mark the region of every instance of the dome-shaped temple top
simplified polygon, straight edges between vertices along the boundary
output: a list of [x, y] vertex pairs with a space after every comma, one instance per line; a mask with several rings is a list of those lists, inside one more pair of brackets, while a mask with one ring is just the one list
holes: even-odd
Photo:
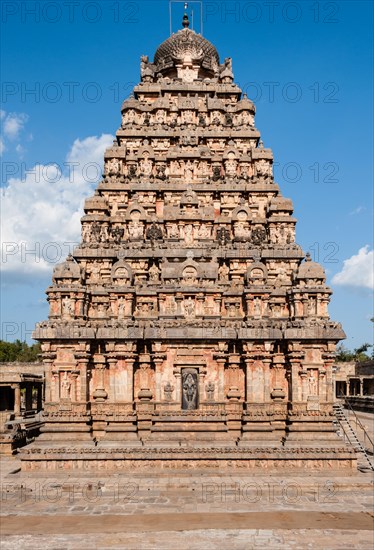
[[53, 281], [57, 282], [60, 280], [80, 280], [82, 276], [80, 267], [74, 260], [73, 256], [70, 253], [65, 262], [60, 264], [56, 265], [53, 271]]
[[231, 59], [226, 59], [224, 64], [220, 66], [220, 60], [219, 55], [214, 45], [201, 35], [190, 29], [188, 17], [185, 13], [182, 24], [184, 28], [173, 34], [160, 45], [157, 50], [154, 57], [154, 62], [150, 63], [147, 56], [142, 56], [142, 65], [141, 70], [142, 80], [146, 82], [150, 82], [159, 77], [174, 79], [180, 79], [184, 81], [191, 82], [197, 79], [208, 79], [219, 78], [223, 81], [232, 82], [233, 78], [232, 70]]
[[219, 62], [219, 56], [217, 50], [209, 41], [199, 34], [187, 27], [172, 35], [160, 45], [155, 54], [154, 63], [157, 67], [157, 71], [166, 74], [170, 71], [173, 72], [177, 65], [193, 68], [198, 66], [204, 69], [208, 73], [204, 76], [213, 76], [218, 72]]
[[317, 263], [312, 261], [309, 253], [307, 253], [305, 262], [301, 263], [297, 275], [297, 279], [320, 279], [324, 281], [326, 280], [325, 272], [322, 266]]

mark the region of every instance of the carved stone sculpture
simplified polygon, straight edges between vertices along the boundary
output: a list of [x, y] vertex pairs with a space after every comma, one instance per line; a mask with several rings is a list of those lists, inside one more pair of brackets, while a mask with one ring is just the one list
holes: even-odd
[[55, 267], [47, 292], [51, 317], [37, 326], [33, 337], [41, 342], [46, 378], [43, 438], [32, 443], [22, 454], [23, 468], [49, 471], [63, 466], [71, 470], [104, 468], [128, 472], [144, 468], [217, 468], [229, 471], [291, 468], [307, 469], [354, 466], [355, 458], [334, 432], [332, 383], [335, 345], [345, 336], [339, 324], [331, 321], [327, 310], [331, 294], [323, 268], [308, 257], [296, 242], [292, 200], [283, 197], [273, 177], [273, 151], [264, 147], [255, 124], [255, 106], [234, 81], [232, 59], [221, 61], [216, 48], [209, 40], [192, 30], [186, 13], [182, 29], [168, 37], [156, 50], [153, 61], [147, 55], [141, 58], [141, 82], [122, 105], [116, 138], [104, 156], [105, 171], [93, 197], [85, 200], [81, 243], [65, 261]]

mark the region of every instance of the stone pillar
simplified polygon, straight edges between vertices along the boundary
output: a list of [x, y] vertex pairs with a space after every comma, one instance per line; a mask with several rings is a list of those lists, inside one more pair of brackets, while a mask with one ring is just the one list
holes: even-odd
[[126, 400], [130, 402], [134, 401], [135, 396], [134, 393], [134, 369], [135, 357], [127, 357], [126, 359], [127, 381]]
[[77, 302], [77, 311], [76, 313], [78, 317], [83, 317], [84, 313], [84, 295], [80, 294], [78, 294], [76, 304]]
[[324, 394], [319, 394], [325, 396], [326, 401], [330, 403], [334, 402], [334, 396], [335, 392], [334, 383], [333, 368], [335, 360], [334, 355], [330, 353], [327, 353], [322, 355], [324, 362], [324, 368], [319, 372], [324, 375], [325, 389]]
[[106, 365], [106, 361], [104, 355], [99, 355], [95, 357], [95, 371], [97, 376], [96, 383], [97, 385], [93, 393], [93, 397], [96, 401], [101, 402], [107, 400], [108, 394], [104, 386], [105, 382], [104, 381], [104, 377]]
[[215, 307], [214, 311], [214, 315], [220, 315], [221, 307], [221, 296], [216, 296], [214, 299]]
[[196, 316], [203, 316], [204, 314], [204, 306], [205, 298], [204, 294], [200, 293], [196, 296]]
[[161, 386], [162, 366], [166, 357], [164, 354], [156, 354], [154, 355], [153, 356], [153, 362], [155, 366], [155, 383], [156, 381], [155, 387], [156, 391], [155, 400], [157, 401], [161, 401], [163, 396], [162, 397], [162, 392], [163, 388]]
[[51, 373], [50, 397], [51, 402], [58, 402], [60, 399], [60, 390], [59, 375], [59, 371], [54, 369]]
[[87, 357], [79, 357], [78, 355], [77, 360], [78, 364], [77, 365], [80, 375], [80, 395], [77, 395], [77, 401], [88, 402], [88, 395], [87, 372], [87, 367], [89, 360]]
[[45, 366], [45, 393], [44, 398], [45, 402], [49, 402], [53, 401], [52, 393], [52, 382], [53, 384], [52, 369], [53, 359], [45, 359], [44, 357], [43, 362]]
[[229, 357], [229, 366], [226, 372], [227, 378], [228, 393], [227, 396], [229, 399], [238, 400], [240, 395], [239, 384], [239, 374], [240, 356], [234, 354]]
[[301, 380], [301, 401], [306, 402], [309, 394], [308, 391], [308, 371], [305, 369], [303, 369], [299, 371], [299, 375]]
[[295, 295], [294, 300], [295, 313], [295, 317], [301, 317], [303, 314], [302, 302], [299, 295]]
[[39, 412], [43, 407], [43, 398], [42, 400], [43, 385], [41, 384], [39, 384], [37, 388], [37, 411]]
[[303, 356], [302, 352], [291, 352], [288, 357], [289, 363], [291, 367], [291, 393], [290, 400], [295, 403], [301, 401], [301, 393], [299, 387], [300, 378], [299, 375], [301, 368], [301, 364]]
[[300, 400], [299, 393], [299, 363], [297, 363], [293, 362], [291, 366], [291, 390], [292, 402], [296, 402]]
[[176, 389], [175, 387], [176, 393], [176, 399], [177, 403], [181, 404], [182, 399], [181, 396], [181, 373], [179, 369], [175, 368], [173, 372], [174, 375], [176, 380]]
[[247, 319], [251, 317], [252, 311], [252, 299], [253, 299], [251, 294], [247, 294], [245, 295], [246, 307], [246, 317]]
[[165, 305], [166, 301], [166, 295], [164, 294], [160, 294], [159, 297], [159, 314], [161, 315], [165, 315], [166, 313], [166, 309]]
[[115, 402], [116, 402], [116, 377], [115, 373], [117, 365], [117, 358], [113, 357], [109, 357], [111, 358], [108, 358], [109, 372], [109, 394], [108, 396], [110, 401]]
[[32, 385], [28, 384], [26, 384], [25, 406], [25, 408], [26, 411], [31, 411], [32, 409]]
[[246, 402], [254, 402], [254, 397], [253, 376], [253, 359], [250, 357], [245, 357], [244, 359], [246, 366]]
[[21, 397], [20, 384], [18, 383], [11, 386], [14, 390], [14, 412], [15, 416], [19, 416], [21, 412]]
[[271, 400], [270, 397], [270, 391], [271, 393], [270, 386], [270, 370], [271, 358], [264, 358], [263, 361], [264, 382], [264, 401], [266, 402]]
[[182, 315], [182, 310], [181, 306], [183, 299], [183, 295], [179, 293], [178, 292], [175, 296], [175, 300], [177, 305], [176, 311], [176, 315]]
[[326, 401], [333, 402], [333, 396], [332, 392], [333, 388], [332, 383], [332, 375], [330, 380], [327, 375], [328, 371], [324, 368], [318, 369], [318, 385], [317, 394], [321, 401]]
[[217, 401], [223, 401], [227, 398], [226, 397], [224, 393], [225, 385], [224, 374], [225, 376], [225, 370], [226, 356], [225, 354], [215, 355], [215, 359], [217, 363], [218, 375]]
[[274, 374], [273, 379], [273, 386], [271, 389], [271, 398], [280, 401], [285, 398], [286, 395], [284, 383], [285, 381], [285, 373], [284, 366], [285, 360], [283, 355], [279, 354], [273, 357], [271, 370], [272, 370]]
[[139, 373], [139, 383], [138, 394], [136, 397], [142, 398], [148, 396], [150, 399], [155, 398], [154, 393], [154, 386], [152, 378], [153, 373], [150, 366], [151, 358], [149, 354], [145, 353], [139, 355], [139, 364], [140, 368]]
[[78, 371], [73, 371], [72, 370], [70, 380], [71, 378], [71, 384], [70, 397], [71, 401], [75, 402], [78, 400], [77, 395], [77, 380], [79, 373]]

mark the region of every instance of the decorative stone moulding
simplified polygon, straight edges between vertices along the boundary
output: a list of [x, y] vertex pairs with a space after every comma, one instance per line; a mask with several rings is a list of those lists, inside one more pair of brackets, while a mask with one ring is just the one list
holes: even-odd
[[41, 342], [46, 375], [46, 398], [43, 434], [22, 452], [23, 469], [104, 469], [124, 471], [152, 468], [305, 469], [352, 468], [355, 464], [355, 454], [338, 438], [333, 425], [333, 360], [336, 344], [345, 336], [340, 324], [330, 320], [327, 307], [331, 296], [323, 268], [311, 260], [296, 243], [292, 201], [283, 197], [273, 175], [273, 152], [264, 146], [255, 125], [255, 107], [235, 83], [230, 57], [220, 63], [218, 52], [208, 40], [190, 29], [187, 15], [182, 28], [158, 47], [153, 62], [146, 56], [141, 57], [141, 82], [122, 106], [120, 125], [115, 141], [105, 154], [105, 171], [93, 197], [86, 200], [82, 226], [82, 242], [64, 262], [55, 268], [48, 292], [50, 319], [38, 324], [33, 336]]

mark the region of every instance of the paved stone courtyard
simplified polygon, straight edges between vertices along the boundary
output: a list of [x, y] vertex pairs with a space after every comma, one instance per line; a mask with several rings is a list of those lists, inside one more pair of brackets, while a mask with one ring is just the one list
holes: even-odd
[[191, 550], [225, 549], [236, 550], [248, 550], [252, 548], [291, 549], [317, 548], [324, 549], [368, 549], [373, 547], [373, 473], [356, 472], [344, 478], [338, 473], [323, 474], [313, 473], [289, 473], [260, 475], [190, 472], [155, 473], [130, 475], [116, 474], [112, 476], [83, 474], [77, 476], [65, 474], [29, 475], [20, 472], [20, 460], [16, 457], [1, 459], [2, 506], [1, 550], [23, 549], [42, 550], [88, 549], [99, 548], [170, 550], [186, 546]]

